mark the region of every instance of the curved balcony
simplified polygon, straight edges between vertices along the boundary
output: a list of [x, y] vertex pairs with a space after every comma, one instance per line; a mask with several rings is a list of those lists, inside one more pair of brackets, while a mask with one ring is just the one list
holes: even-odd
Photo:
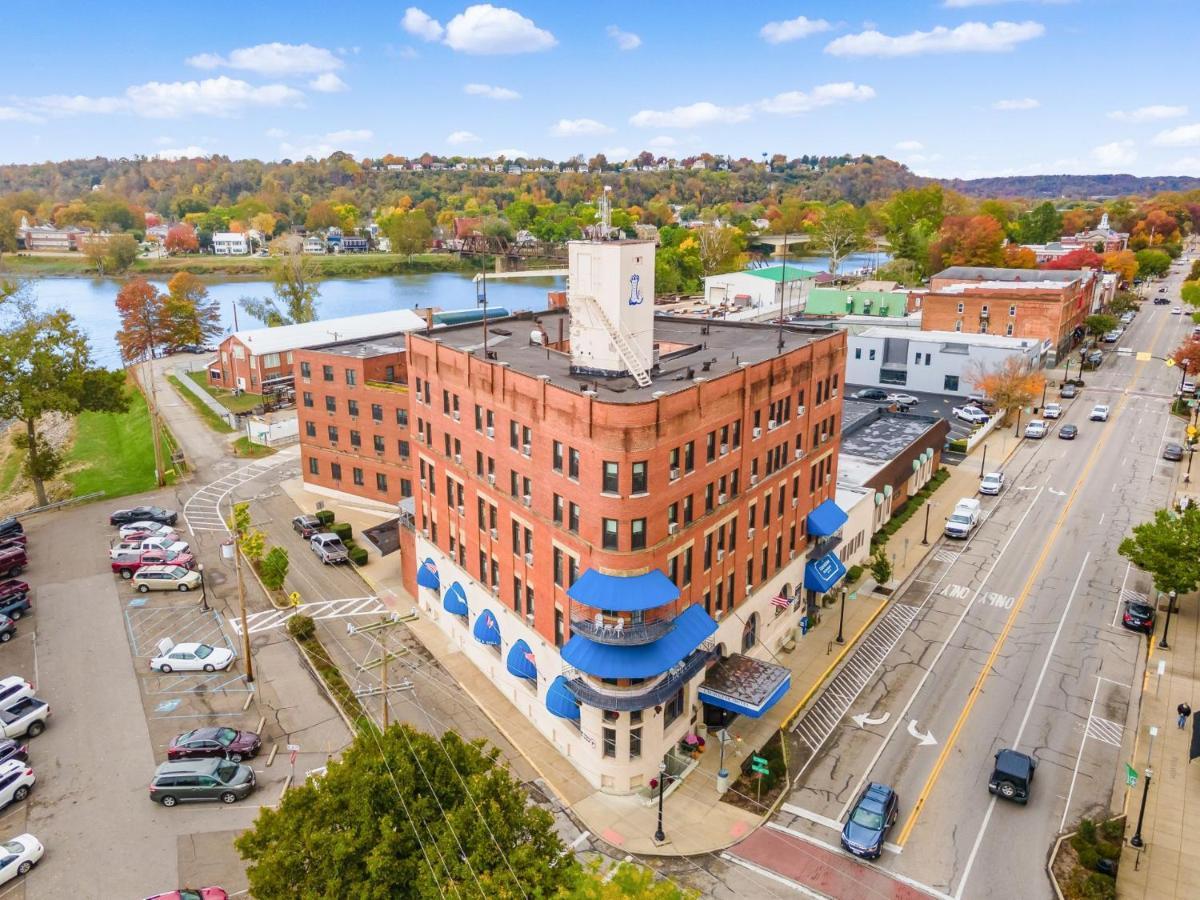
[[705, 667], [716, 652], [707, 643], [666, 672], [660, 679], [649, 685], [641, 685], [624, 689], [612, 687], [601, 689], [589, 680], [569, 670], [565, 673], [568, 678], [568, 687], [581, 704], [601, 709], [619, 712], [641, 710], [664, 703], [677, 693], [679, 689]]
[[652, 643], [670, 632], [675, 626], [675, 606], [657, 609], [649, 616], [636, 612], [629, 614], [596, 611], [592, 608], [571, 602], [570, 617], [572, 633], [582, 635], [598, 643], [632, 646]]

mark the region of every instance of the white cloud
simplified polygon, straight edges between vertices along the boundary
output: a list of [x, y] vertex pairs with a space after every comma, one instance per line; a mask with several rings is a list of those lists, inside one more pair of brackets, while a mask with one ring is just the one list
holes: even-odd
[[373, 136], [373, 132], [369, 129], [344, 129], [327, 133], [323, 138], [325, 142], [337, 144], [342, 143], [346, 144], [359, 143], [370, 140]]
[[440, 40], [444, 34], [444, 29], [442, 25], [422, 10], [415, 7], [406, 8], [402, 21], [402, 27], [409, 33], [423, 40], [430, 42]]
[[365, 142], [373, 138], [373, 132], [368, 129], [343, 129], [309, 137], [303, 142], [299, 144], [284, 142], [279, 145], [282, 156], [294, 159], [300, 159], [308, 157], [324, 158], [339, 150], [344, 151], [348, 146]]
[[874, 98], [877, 94], [871, 86], [857, 84], [850, 82], [840, 82], [821, 85], [813, 88], [811, 92], [795, 91], [784, 92], [759, 102], [759, 108], [768, 113], [783, 115], [796, 115], [834, 104], [845, 102], [859, 102]]
[[349, 85], [335, 73], [329, 72], [320, 75], [316, 78], [309, 82], [309, 87], [316, 91], [324, 93], [336, 93], [349, 90]]
[[1153, 143], [1160, 146], [1193, 146], [1200, 145], [1200, 123], [1176, 127], [1160, 132], [1153, 138]]
[[131, 111], [138, 115], [153, 118], [171, 118], [193, 114], [219, 116], [229, 116], [247, 108], [297, 105], [303, 98], [302, 92], [280, 84], [254, 86], [242, 80], [222, 76], [201, 81], [173, 82], [150, 82], [128, 88], [125, 93]]
[[1138, 155], [1132, 140], [1120, 140], [1100, 145], [1092, 149], [1091, 154], [1093, 159], [1102, 166], [1109, 167], [1116, 167], [1128, 165], [1134, 162]]
[[153, 158], [165, 160], [173, 160], [199, 158], [211, 156], [210, 152], [203, 148], [193, 145], [180, 148], [169, 148], [160, 150], [153, 154]]
[[1046, 30], [1040, 23], [1029, 21], [1018, 23], [999, 21], [994, 23], [968, 22], [951, 29], [941, 25], [929, 31], [915, 31], [904, 35], [890, 36], [873, 29], [837, 38], [825, 47], [825, 52], [838, 56], [904, 57], [930, 53], [951, 53], [964, 52], [987, 53], [1012, 51], [1019, 43], [1042, 36]]
[[211, 53], [203, 53], [186, 59], [187, 63], [195, 68], [209, 69], [221, 67], [251, 71], [262, 75], [283, 76], [315, 74], [333, 71], [342, 68], [343, 62], [330, 50], [305, 43], [297, 45], [273, 42], [233, 50], [226, 59]]
[[478, 142], [480, 139], [478, 135], [468, 130], [459, 130], [453, 132], [446, 137], [446, 142], [451, 145], [459, 145]]
[[1027, 98], [1006, 99], [998, 100], [992, 104], [992, 108], [996, 110], [1007, 111], [1017, 111], [1034, 109], [1040, 107], [1040, 103], [1037, 99], [1025, 97]]
[[513, 160], [523, 158], [530, 158], [530, 154], [526, 151], [522, 149], [506, 148], [508, 149], [500, 149], [493, 151], [490, 158], [496, 158], [503, 157], [508, 160]]
[[789, 20], [769, 22], [761, 28], [760, 35], [765, 41], [771, 44], [779, 44], [804, 38], [813, 34], [827, 31], [832, 27], [828, 21], [823, 19], [811, 20], [802, 15], [796, 18]]
[[284, 139], [289, 133], [285, 130], [277, 127], [273, 127], [266, 130], [265, 135], [270, 138], [277, 139]]
[[1179, 159], [1170, 165], [1177, 174], [1187, 174], [1200, 175], [1200, 156], [1193, 156]]
[[469, 83], [464, 86], [464, 94], [486, 97], [490, 99], [503, 101], [519, 99], [521, 95], [516, 91], [503, 87], [478, 83]]
[[1156, 104], [1140, 107], [1129, 111], [1119, 110], [1111, 111], [1107, 114], [1108, 118], [1120, 121], [1139, 123], [1181, 117], [1186, 115], [1189, 107], [1181, 105], [1168, 105]]
[[915, 140], [903, 140], [895, 144], [895, 149], [900, 151], [909, 152], [919, 151], [925, 148], [922, 142]]
[[15, 107], [5, 106], [0, 106], [0, 122], [11, 121], [20, 121], [34, 123], [39, 123], [45, 121], [40, 117], [27, 111]]
[[617, 25], [609, 25], [606, 30], [607, 35], [615, 41], [619, 49], [626, 51], [637, 49], [642, 43], [640, 36], [635, 33], [622, 31]]
[[625, 160], [631, 157], [631, 152], [628, 147], [622, 146], [607, 148], [602, 151], [605, 156], [610, 160]]
[[730, 124], [744, 121], [750, 117], [749, 108], [745, 106], [733, 107], [723, 107], [704, 100], [685, 106], [678, 106], [668, 110], [641, 110], [630, 118], [630, 123], [636, 126], [663, 128], [690, 128], [715, 124]]
[[668, 135], [661, 135], [653, 138], [648, 141], [648, 146], [655, 149], [664, 150], [674, 148], [679, 143], [675, 137]]
[[550, 129], [553, 135], [559, 137], [567, 137], [590, 136], [611, 133], [613, 129], [596, 120], [588, 118], [579, 118], [577, 119], [561, 119]]
[[154, 143], [159, 146], [168, 146], [177, 142], [174, 137], [167, 135], [162, 135], [154, 138]]
[[514, 54], [546, 50], [556, 45], [557, 41], [550, 32], [540, 28], [531, 20], [510, 9], [489, 4], [475, 4], [450, 19], [445, 28], [445, 44], [453, 49], [466, 53], [483, 55], [498, 54]]

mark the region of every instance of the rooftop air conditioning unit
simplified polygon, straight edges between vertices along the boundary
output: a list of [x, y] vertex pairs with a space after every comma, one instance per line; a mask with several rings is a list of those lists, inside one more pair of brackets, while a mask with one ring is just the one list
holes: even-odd
[[672, 522], [668, 524], [668, 533], [673, 535], [673, 534], [677, 533], [679, 526], [679, 522]]
[[671, 480], [677, 480], [680, 476], [680, 468], [670, 468], [670, 476]]
[[530, 494], [525, 494], [523, 497], [523, 502], [526, 507], [531, 507], [532, 498]]
[[761, 437], [762, 433], [762, 427], [753, 427], [752, 434], [754, 439]]

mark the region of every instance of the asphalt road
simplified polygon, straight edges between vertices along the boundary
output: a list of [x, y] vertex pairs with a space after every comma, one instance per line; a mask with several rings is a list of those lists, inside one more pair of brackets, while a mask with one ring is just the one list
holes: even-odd
[[[1180, 375], [1159, 361], [1112, 354], [1098, 371], [1086, 373], [1087, 385], [1043, 441], [1024, 441], [1005, 466], [1009, 484], [1000, 498], [983, 498], [986, 519], [969, 542], [942, 542], [896, 599], [891, 614], [851, 657], [846, 667], [859, 669], [860, 694], [840, 683], [815, 702], [823, 708], [800, 720], [792, 737], [795, 788], [773, 824], [807, 853], [826, 843], [836, 850], [841, 823], [866, 780], [888, 783], [900, 793], [900, 816], [878, 866], [932, 893], [955, 897], [1052, 897], [1044, 866], [1054, 836], [1081, 816], [1123, 805], [1123, 762], [1131, 757], [1137, 711], [1129, 705], [1146, 659], [1148, 640], [1119, 626], [1120, 591], [1150, 591], [1149, 581], [1115, 553], [1128, 529], [1168, 502], [1180, 465], [1160, 460], [1162, 443], [1182, 437], [1183, 423], [1167, 411]], [[1033, 754], [1039, 761], [1032, 799], [1026, 807], [994, 800], [985, 789], [995, 751], [1006, 747]], [[1191, 332], [1191, 319], [1147, 302], [1120, 344], [1165, 357]], [[1107, 423], [1087, 421], [1094, 403], [1109, 403], [1113, 410]], [[1057, 428], [1068, 421], [1081, 429], [1075, 442], [1057, 440]], [[1178, 275], [1171, 281], [1169, 297], [1178, 297]]]

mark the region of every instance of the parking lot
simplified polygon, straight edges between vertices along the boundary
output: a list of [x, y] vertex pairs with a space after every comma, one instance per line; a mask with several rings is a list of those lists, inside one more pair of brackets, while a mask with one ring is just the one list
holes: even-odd
[[[967, 403], [967, 398], [956, 395], [938, 394], [915, 391], [900, 387], [885, 387], [881, 388], [889, 393], [902, 393], [918, 398], [918, 403], [909, 407], [908, 411], [915, 414], [941, 416], [949, 421], [951, 429], [947, 439], [951, 440], [967, 438], [973, 430], [971, 424], [959, 420], [952, 415], [953, 408]], [[850, 396], [855, 392], [872, 386], [846, 385], [847, 399], [854, 399]]]

